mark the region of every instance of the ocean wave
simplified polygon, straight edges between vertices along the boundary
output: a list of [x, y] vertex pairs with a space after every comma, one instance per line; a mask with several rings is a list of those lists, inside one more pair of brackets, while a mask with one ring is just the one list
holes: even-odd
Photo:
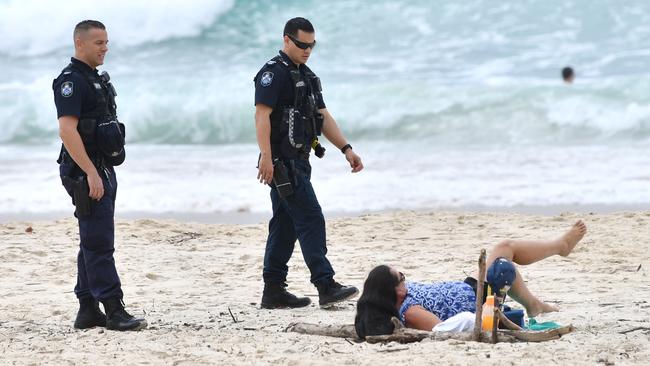
[[[591, 142], [650, 141], [650, 79], [641, 78], [602, 85], [568, 86], [529, 82], [521, 85], [516, 82], [502, 82], [498, 85], [448, 87], [415, 82], [378, 82], [371, 85], [334, 85], [324, 91], [327, 105], [345, 133], [352, 139], [418, 139], [444, 145], [518, 144], [539, 143], [581, 144]], [[116, 80], [119, 118], [127, 125], [127, 139], [129, 143], [166, 144], [223, 144], [255, 141], [254, 122], [253, 87], [243, 74], [224, 76], [171, 79], [167, 82], [142, 81], [137, 85], [127, 84], [123, 89]], [[34, 143], [55, 141], [58, 137], [49, 79], [42, 78], [30, 84], [0, 84], [0, 115], [4, 132], [0, 137], [0, 143]]]
[[[273, 2], [259, 0], [237, 1], [118, 1], [95, 8], [80, 0], [61, 2], [0, 0], [0, 33], [12, 36], [0, 38], [0, 67], [7, 75], [0, 83], [0, 144], [34, 144], [58, 140], [56, 115], [52, 101], [51, 81], [67, 62], [66, 52], [71, 52], [70, 25], [84, 17], [97, 17], [107, 23], [112, 44], [105, 66], [117, 86], [119, 118], [127, 124], [129, 143], [164, 144], [219, 144], [255, 141], [252, 79], [258, 69], [282, 47], [281, 30], [287, 18], [302, 15], [313, 20], [319, 43], [309, 65], [322, 78], [327, 106], [350, 139], [423, 139], [441, 145], [536, 143], [582, 144], [591, 142], [646, 141], [650, 138], [650, 78], [647, 73], [650, 8], [642, 1], [629, 1], [624, 5], [602, 2], [596, 7], [590, 1], [504, 2], [497, 7], [487, 0], [440, 4], [422, 0], [394, 0], [330, 2], [288, 0]], [[577, 67], [576, 85], [566, 86], [559, 79], [559, 69], [569, 63]], [[40, 23], [46, 13], [56, 16], [58, 21], [27, 29], [26, 25]], [[80, 8], [68, 15], [67, 9]]]
[[7, 54], [13, 57], [43, 55], [70, 46], [72, 39], [72, 29], [75, 24], [84, 19], [94, 19], [102, 21], [110, 31], [110, 42], [115, 45], [130, 46], [146, 43], [159, 42], [165, 39], [196, 36], [215, 21], [218, 16], [228, 11], [234, 4], [234, 0], [119, 0], [95, 2], [80, 0], [51, 1], [45, 0], [6, 0], [0, 3], [0, 39], [0, 54]]

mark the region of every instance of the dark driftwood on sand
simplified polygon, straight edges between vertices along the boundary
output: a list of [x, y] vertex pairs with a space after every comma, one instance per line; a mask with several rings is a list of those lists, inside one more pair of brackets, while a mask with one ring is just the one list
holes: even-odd
[[476, 298], [476, 311], [475, 324], [473, 334], [474, 335], [473, 340], [477, 342], [481, 340], [482, 314], [483, 295], [484, 289], [484, 281], [486, 269], [486, 250], [482, 249], [479, 257], [478, 264], [478, 270]]
[[570, 325], [550, 330], [540, 331], [530, 331], [522, 330], [518, 331], [514, 330], [500, 330], [499, 333], [500, 334], [510, 335], [516, 338], [520, 341], [529, 342], [540, 342], [553, 340], [557, 340], [563, 335], [567, 334], [574, 331], [576, 329], [571, 325]]
[[499, 311], [498, 312], [499, 321], [505, 325], [509, 330], [522, 330], [522, 328], [518, 325], [514, 323], [503, 314], [503, 312]]
[[[392, 342], [407, 343], [418, 342], [424, 339], [429, 339], [437, 341], [453, 340], [470, 341], [474, 339], [474, 332], [431, 332], [418, 330], [407, 328], [398, 328], [393, 334], [378, 336], [369, 336], [365, 338], [368, 343], [377, 343]], [[540, 342], [559, 339], [563, 335], [571, 332], [576, 329], [570, 325], [556, 329], [544, 331], [508, 330], [497, 330], [497, 342]], [[357, 335], [353, 325], [324, 325], [298, 322], [300, 323], [292, 323], [284, 330], [288, 332], [296, 332], [302, 334], [326, 336], [344, 338], [348, 338], [360, 341]], [[481, 342], [491, 342], [490, 332], [482, 332]]]
[[347, 338], [358, 339], [354, 325], [349, 324], [343, 325], [326, 325], [306, 323], [296, 322], [298, 323], [292, 323], [284, 330], [304, 334], [325, 336]]
[[[368, 343], [382, 343], [387, 342], [410, 343], [428, 339], [439, 341], [454, 339], [454, 340], [469, 341], [473, 340], [473, 333], [469, 332], [463, 332], [459, 333], [451, 332], [431, 332], [401, 327], [395, 330], [393, 334], [377, 336], [369, 336], [365, 338]], [[286, 329], [286, 331], [295, 332], [303, 334], [327, 336], [333, 337], [348, 338], [359, 340], [353, 325], [324, 325], [305, 323], [291, 323]], [[517, 338], [511, 335], [499, 333], [498, 338], [500, 342], [516, 342]], [[489, 337], [487, 332], [482, 339], [488, 340]]]
[[[426, 339], [437, 341], [455, 340], [464, 341], [473, 341], [474, 337], [473, 332], [431, 332], [405, 328], [390, 335], [374, 336], [369, 336], [365, 338], [368, 343], [380, 343], [391, 342], [408, 343], [417, 342]], [[517, 337], [500, 333], [498, 335], [498, 341], [510, 343], [517, 342]], [[489, 339], [487, 331], [483, 335], [482, 340], [487, 340]]]

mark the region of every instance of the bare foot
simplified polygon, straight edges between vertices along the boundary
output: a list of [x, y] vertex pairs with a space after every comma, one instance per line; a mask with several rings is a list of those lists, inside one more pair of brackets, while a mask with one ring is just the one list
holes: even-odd
[[539, 301], [538, 303], [531, 307], [526, 309], [526, 310], [528, 317], [534, 317], [542, 313], [557, 312], [560, 310], [557, 306], [546, 303]]
[[587, 231], [587, 227], [582, 220], [578, 220], [572, 227], [571, 229], [566, 232], [563, 236], [558, 239], [560, 241], [564, 243], [564, 249], [560, 253], [561, 256], [567, 256], [571, 253], [578, 242], [583, 238]]

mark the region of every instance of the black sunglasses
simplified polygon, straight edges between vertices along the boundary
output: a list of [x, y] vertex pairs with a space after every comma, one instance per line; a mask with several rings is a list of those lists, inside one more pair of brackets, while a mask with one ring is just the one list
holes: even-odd
[[404, 282], [405, 282], [405, 275], [401, 272], [399, 272], [399, 280], [398, 284], [400, 284]]
[[288, 34], [285, 35], [299, 48], [303, 50], [310, 48], [313, 50], [316, 45], [316, 41], [315, 41], [311, 43], [307, 43], [299, 41], [290, 35]]

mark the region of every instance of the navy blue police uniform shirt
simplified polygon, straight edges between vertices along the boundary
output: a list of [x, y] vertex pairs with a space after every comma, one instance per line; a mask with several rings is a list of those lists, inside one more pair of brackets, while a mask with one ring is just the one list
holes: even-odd
[[[54, 95], [54, 99], [57, 111], [57, 118], [64, 116], [74, 116], [78, 118], [85, 112], [92, 111], [95, 107], [97, 102], [95, 93], [90, 84], [79, 71], [72, 69], [72, 72], [61, 75], [53, 86]], [[97, 70], [92, 68], [83, 62], [71, 57], [71, 62], [75, 67], [97, 73]]]
[[[255, 84], [255, 105], [259, 104], [263, 104], [272, 108], [273, 110], [270, 116], [271, 124], [271, 134], [270, 138], [272, 144], [277, 144], [282, 142], [284, 136], [280, 136], [279, 131], [272, 127], [282, 121], [284, 107], [290, 107], [294, 105], [294, 99], [295, 91], [292, 79], [288, 68], [272, 59], [264, 65], [254, 78]], [[326, 108], [321, 92], [316, 92], [316, 103], [319, 109]], [[280, 51], [279, 53], [283, 60], [292, 67], [296, 66], [284, 52]], [[304, 80], [305, 70], [305, 65], [300, 64], [298, 68], [303, 76]]]
[[[295, 90], [288, 68], [278, 62], [272, 60], [266, 63], [257, 74], [255, 77], [255, 105], [259, 104], [263, 104], [273, 108], [272, 119], [276, 113], [281, 117], [283, 107], [293, 106]], [[327, 108], [326, 107], [321, 93], [316, 92], [316, 102], [319, 109]], [[284, 52], [280, 51], [281, 56], [290, 66], [292, 62]], [[305, 75], [305, 65], [301, 64], [298, 68], [303, 76]]]

